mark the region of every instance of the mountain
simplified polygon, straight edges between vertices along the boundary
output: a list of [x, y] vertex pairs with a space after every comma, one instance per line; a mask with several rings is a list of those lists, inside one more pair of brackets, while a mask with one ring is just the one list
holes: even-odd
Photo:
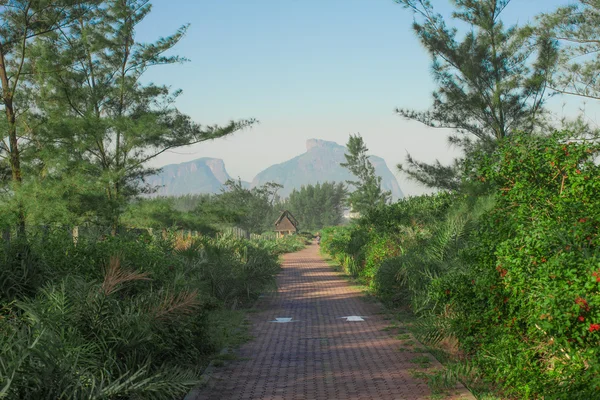
[[160, 187], [154, 195], [165, 196], [176, 196], [188, 194], [196, 194], [219, 193], [228, 179], [231, 179], [225, 168], [223, 160], [215, 158], [202, 158], [179, 164], [173, 164], [164, 166], [159, 174], [147, 178], [146, 180], [150, 185]]
[[[285, 186], [279, 193], [282, 197], [286, 197], [295, 189], [300, 189], [301, 185], [314, 184], [321, 182], [343, 182], [357, 179], [345, 168], [339, 165], [346, 161], [345, 156], [346, 148], [334, 142], [315, 139], [309, 139], [306, 144], [306, 152], [288, 161], [269, 167], [258, 174], [251, 183], [251, 187], [259, 186], [268, 182], [275, 182]], [[395, 177], [381, 157], [370, 156], [371, 162], [375, 168], [376, 174], [382, 177], [382, 189], [391, 191], [393, 200], [401, 199], [403, 195]]]
[[[343, 182], [356, 179], [347, 169], [339, 165], [346, 161], [344, 156], [346, 148], [333, 142], [316, 139], [309, 139], [306, 144], [307, 152], [285, 162], [271, 166], [258, 174], [251, 183], [243, 182], [244, 187], [256, 187], [271, 181], [281, 184], [285, 187], [277, 193], [286, 198], [294, 189], [299, 189], [302, 185], [330, 182]], [[219, 193], [227, 180], [231, 178], [225, 168], [223, 160], [215, 158], [202, 158], [188, 162], [163, 166], [160, 173], [146, 179], [149, 184], [160, 187], [154, 196], [175, 196], [191, 194]], [[404, 196], [394, 176], [382, 158], [370, 155], [370, 160], [375, 167], [376, 173], [382, 177], [382, 189], [391, 191], [394, 201]]]

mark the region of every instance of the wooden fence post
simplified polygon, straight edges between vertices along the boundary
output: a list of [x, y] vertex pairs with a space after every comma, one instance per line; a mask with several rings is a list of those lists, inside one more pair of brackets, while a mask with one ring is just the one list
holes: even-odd
[[79, 236], [79, 228], [78, 226], [74, 226], [72, 229], [72, 232], [71, 232], [74, 245], [77, 245], [78, 240]]

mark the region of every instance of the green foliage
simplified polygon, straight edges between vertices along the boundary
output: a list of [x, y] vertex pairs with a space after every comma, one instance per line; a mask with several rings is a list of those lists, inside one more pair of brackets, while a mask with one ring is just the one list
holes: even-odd
[[273, 183], [269, 183], [252, 189], [245, 189], [240, 181], [227, 181], [225, 190], [221, 193], [213, 195], [191, 195], [176, 197], [161, 197], [150, 199], [136, 199], [128, 204], [121, 221], [124, 226], [158, 228], [171, 227], [177, 229], [193, 230], [211, 235], [227, 227], [238, 227], [249, 233], [259, 234], [272, 229], [274, 222], [277, 218], [279, 209], [284, 206], [278, 202], [277, 192], [282, 186]]
[[[436, 13], [429, 0], [395, 0], [416, 15], [413, 29], [420, 42], [432, 57], [432, 73], [438, 87], [433, 94], [433, 105], [431, 110], [423, 112], [404, 108], [397, 109], [398, 113], [405, 118], [418, 121], [430, 127], [453, 129], [459, 135], [450, 137], [450, 143], [463, 147], [468, 153], [474, 144], [487, 146], [520, 130], [534, 132], [543, 121], [546, 87], [556, 61], [557, 51], [553, 42], [546, 36], [540, 36], [534, 41], [530, 35], [523, 34], [516, 26], [505, 27], [501, 20], [501, 15], [510, 0], [468, 0], [455, 2], [452, 18], [460, 24], [466, 24], [468, 29], [464, 32], [450, 26], [441, 14]], [[406, 165], [398, 167], [411, 177], [427, 186], [455, 190], [459, 188], [463, 160], [456, 160], [453, 165], [429, 164], [417, 161], [408, 155]]]
[[30, 242], [13, 241], [0, 248], [0, 389], [0, 398], [169, 399], [183, 395], [198, 382], [198, 368], [228, 341], [240, 341], [231, 323], [212, 314], [222, 315], [224, 310], [250, 305], [260, 293], [274, 286], [274, 278], [279, 269], [278, 254], [303, 247], [302, 239], [291, 237], [276, 242], [265, 240], [249, 241], [226, 236], [215, 239], [204, 237], [189, 240], [173, 234], [166, 241], [146, 235], [137, 237], [129, 235], [107, 236], [99, 241], [94, 235], [81, 235], [76, 246], [67, 231], [59, 230], [27, 235]]
[[[220, 207], [220, 212], [221, 218], [227, 222], [233, 223], [248, 232], [259, 234], [272, 228], [279, 212], [276, 208], [276, 203], [278, 199], [277, 192], [282, 186], [278, 184], [270, 182], [252, 189], [245, 189], [240, 181], [233, 181], [231, 180], [226, 182], [226, 188], [220, 195], [212, 198], [217, 202], [216, 207]], [[204, 209], [199, 205], [195, 212], [204, 212]]]
[[351, 273], [364, 279], [381, 299], [392, 304], [410, 307], [419, 317], [416, 327], [417, 337], [426, 344], [435, 346], [447, 340], [457, 340], [460, 351], [469, 356], [469, 371], [452, 376], [438, 376], [436, 386], [460, 378], [468, 384], [478, 383], [482, 376], [503, 388], [506, 396], [522, 398], [594, 398], [600, 385], [600, 365], [597, 353], [600, 331], [600, 304], [598, 298], [600, 279], [598, 229], [600, 225], [599, 177], [600, 134], [576, 125], [571, 130], [559, 131], [546, 136], [516, 134], [501, 141], [493, 154], [485, 151], [470, 161], [472, 166], [471, 185], [485, 186], [490, 195], [440, 195], [409, 199], [373, 211], [349, 227], [325, 229], [321, 247]]
[[[352, 270], [352, 275], [363, 279], [366, 283], [376, 285], [378, 270], [383, 261], [400, 255], [404, 246], [411, 245], [420, 239], [429, 237], [430, 233], [424, 226], [435, 221], [444, 215], [455, 196], [444, 193], [435, 195], [405, 198], [394, 204], [373, 209], [358, 220], [355, 224], [345, 227], [328, 228], [323, 230], [321, 248], [327, 253], [331, 255], [348, 271]], [[386, 280], [387, 284], [394, 285], [394, 280]]]
[[[200, 201], [203, 205], [200, 212], [191, 212], [178, 209], [179, 198], [167, 198], [143, 199], [139, 198], [129, 203], [126, 208], [121, 219], [121, 223], [124, 227], [161, 229], [167, 227], [174, 229], [192, 230], [205, 234], [214, 236], [218, 230], [218, 226], [222, 225], [223, 219], [221, 218], [220, 209], [215, 207], [211, 207], [214, 203], [207, 197], [199, 197]], [[196, 201], [193, 203], [197, 204], [200, 202]]]
[[566, 6], [560, 7], [552, 13], [543, 14], [538, 17], [538, 26], [533, 28], [533, 33], [549, 36], [563, 44], [560, 50], [559, 67], [552, 79], [551, 88], [561, 93], [581, 96], [587, 98], [600, 99], [600, 85], [597, 78], [598, 70], [600, 70], [600, 44], [598, 40], [600, 33], [600, 3], [594, 0], [579, 0]]
[[[596, 352], [600, 331], [594, 329], [600, 320], [596, 298], [598, 293], [598, 278], [600, 207], [597, 195], [600, 170], [596, 160], [600, 153], [599, 134], [592, 132], [562, 131], [543, 137], [518, 136], [502, 144], [496, 155], [483, 170], [483, 176], [500, 188], [496, 206], [483, 221], [480, 242], [487, 250], [477, 249], [476, 256], [482, 261], [483, 275], [474, 270], [470, 274], [476, 281], [476, 287], [491, 287], [484, 298], [488, 306], [483, 310], [480, 323], [464, 316], [456, 322], [471, 329], [469, 340], [480, 344], [482, 351], [496, 351], [510, 343], [512, 351], [503, 353], [499, 361], [489, 360], [484, 364], [488, 369], [502, 368], [506, 385], [515, 385], [533, 392], [580, 398], [593, 397], [600, 382], [600, 368]], [[462, 292], [456, 292], [456, 308], [464, 307], [465, 303]], [[495, 322], [494, 330], [487, 333], [482, 328]]]
[[302, 186], [299, 191], [294, 189], [287, 200], [279, 205], [279, 207], [290, 211], [297, 219], [301, 228], [312, 231], [321, 229], [326, 226], [332, 226], [339, 225], [342, 221], [346, 195], [346, 189], [342, 183], [336, 183], [327, 182], [320, 184]]
[[[144, 83], [144, 73], [152, 67], [183, 62], [185, 58], [169, 54], [185, 34], [187, 26], [183, 26], [170, 36], [163, 37], [152, 43], [140, 43], [135, 40], [136, 28], [152, 9], [149, 0], [61, 1], [55, 2], [17, 1], [1, 13], [4, 23], [1, 33], [2, 51], [15, 51], [2, 56], [10, 59], [8, 74], [14, 82], [2, 81], [5, 110], [12, 113], [8, 136], [28, 137], [26, 142], [35, 143], [35, 151], [20, 154], [16, 141], [0, 151], [10, 153], [13, 186], [7, 200], [13, 207], [23, 231], [26, 220], [43, 215], [32, 204], [43, 204], [42, 211], [55, 211], [51, 215], [62, 222], [86, 219], [96, 223], [111, 224], [115, 233], [118, 228], [120, 217], [130, 199], [151, 189], [143, 185], [143, 178], [157, 171], [147, 166], [148, 161], [170, 149], [219, 138], [252, 124], [254, 120], [231, 122], [224, 126], [200, 126], [176, 108], [175, 101], [181, 92], [152, 83]], [[22, 95], [17, 125], [11, 92], [19, 85]], [[6, 63], [2, 63], [0, 75], [7, 74]], [[15, 46], [20, 36], [22, 45]]]
[[347, 181], [348, 184], [354, 186], [355, 190], [348, 196], [348, 201], [353, 211], [360, 213], [365, 213], [372, 209], [385, 204], [389, 202], [391, 192], [382, 191], [381, 184], [382, 177], [375, 175], [375, 168], [369, 159], [367, 154], [368, 150], [361, 136], [357, 135], [351, 135], [347, 144], [348, 153], [345, 154], [346, 162], [339, 165], [348, 169], [358, 180], [356, 181]]

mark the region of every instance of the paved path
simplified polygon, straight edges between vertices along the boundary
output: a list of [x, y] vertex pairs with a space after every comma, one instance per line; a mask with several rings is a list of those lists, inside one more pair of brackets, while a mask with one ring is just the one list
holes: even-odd
[[[278, 278], [278, 293], [265, 298], [258, 304], [259, 312], [251, 315], [254, 339], [241, 347], [238, 352], [239, 359], [215, 370], [209, 381], [209, 385], [197, 393], [194, 399], [226, 400], [247, 399], [302, 399], [306, 400], [329, 399], [351, 400], [356, 399], [427, 399], [431, 395], [425, 382], [414, 377], [412, 371], [420, 369], [412, 360], [425, 354], [399, 350], [401, 343], [392, 333], [381, 330], [390, 324], [380, 313], [380, 306], [364, 301], [359, 290], [352, 287], [318, 256], [318, 247], [313, 245], [299, 252], [284, 256], [283, 269]], [[452, 399], [474, 399], [462, 386], [454, 391]], [[341, 317], [362, 315], [364, 321], [349, 322]], [[293, 318], [291, 323], [272, 322], [278, 318]], [[442, 367], [432, 357], [431, 367]]]

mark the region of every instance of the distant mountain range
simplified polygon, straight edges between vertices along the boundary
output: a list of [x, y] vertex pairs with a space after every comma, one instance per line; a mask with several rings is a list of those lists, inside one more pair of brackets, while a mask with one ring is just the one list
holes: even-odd
[[[243, 182], [246, 187], [255, 187], [270, 182], [275, 182], [285, 186], [279, 193], [282, 197], [286, 197], [295, 189], [299, 189], [304, 185], [328, 182], [343, 182], [356, 179], [346, 168], [339, 165], [346, 161], [344, 156], [346, 148], [334, 142], [315, 139], [309, 139], [306, 144], [306, 152], [285, 162], [268, 167], [257, 175], [251, 183]], [[166, 196], [175, 196], [189, 194], [219, 193], [227, 180], [231, 178], [225, 168], [223, 160], [215, 158], [202, 158], [188, 162], [163, 166], [160, 173], [147, 179], [148, 183], [159, 188], [155, 195]], [[371, 161], [375, 168], [377, 174], [382, 177], [382, 189], [391, 191], [393, 200], [401, 199], [403, 195], [395, 177], [382, 158], [375, 156], [370, 156]]]
[[[147, 183], [154, 187], [158, 187], [157, 192], [153, 195], [162, 196], [176, 196], [188, 194], [198, 194], [219, 193], [228, 179], [231, 179], [225, 168], [223, 160], [216, 158], [201, 158], [192, 161], [179, 164], [172, 164], [164, 166], [159, 174], [146, 178]], [[245, 186], [249, 187], [249, 183], [245, 182]]]

